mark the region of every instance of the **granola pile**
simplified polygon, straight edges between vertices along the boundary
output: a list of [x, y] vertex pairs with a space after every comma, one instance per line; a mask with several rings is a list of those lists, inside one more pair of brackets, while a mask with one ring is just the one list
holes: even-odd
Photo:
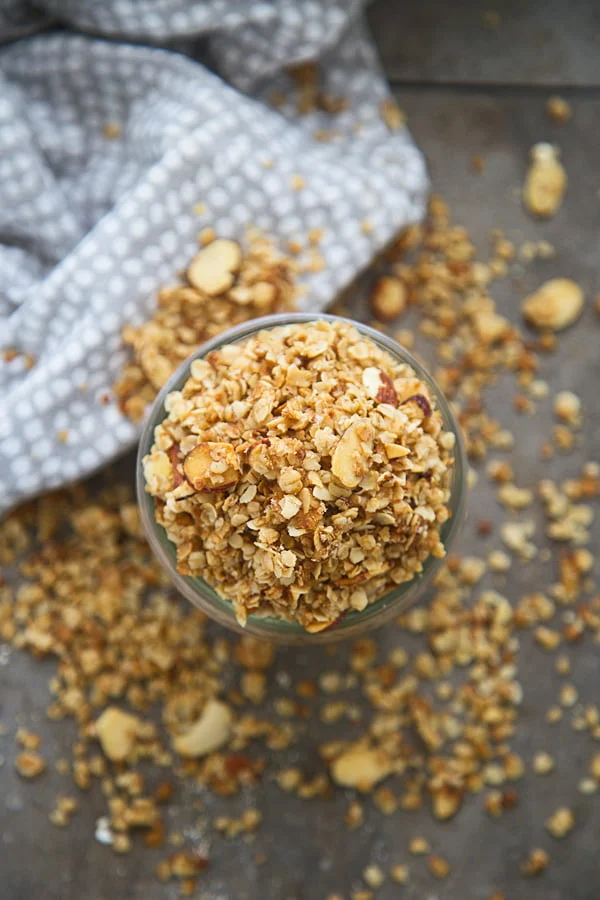
[[210, 228], [199, 235], [203, 246], [187, 268], [183, 284], [163, 288], [158, 294], [158, 308], [151, 319], [138, 327], [126, 326], [123, 331], [123, 341], [133, 349], [133, 358], [113, 388], [122, 412], [134, 421], [140, 421], [146, 408], [179, 365], [199, 346], [228, 328], [252, 318], [293, 309], [296, 292], [295, 281], [296, 265], [292, 259], [279, 252], [268, 239], [254, 231], [248, 234], [248, 247], [245, 252], [237, 242], [216, 237]]
[[329, 627], [349, 610], [361, 610], [390, 589], [416, 576], [429, 556], [444, 556], [439, 528], [448, 519], [454, 433], [444, 431], [442, 419], [427, 386], [409, 365], [397, 361], [345, 321], [321, 321], [265, 329], [241, 344], [227, 345], [192, 363], [188, 380], [181, 391], [171, 392], [166, 401], [167, 416], [155, 431], [155, 443], [143, 462], [147, 488], [156, 500], [156, 517], [176, 547], [178, 568], [183, 574], [202, 577], [233, 604], [238, 621], [244, 624], [249, 613], [265, 614], [300, 623], [310, 633]]

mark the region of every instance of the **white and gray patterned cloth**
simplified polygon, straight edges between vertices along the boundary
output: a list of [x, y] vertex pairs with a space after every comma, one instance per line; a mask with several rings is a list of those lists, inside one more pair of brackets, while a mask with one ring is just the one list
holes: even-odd
[[[427, 184], [424, 161], [405, 129], [390, 133], [378, 110], [389, 92], [361, 19], [361, 3], [337, 0], [45, 0], [29, 11], [21, 0], [0, 0], [0, 159], [0, 512], [28, 497], [84, 476], [135, 443], [138, 431], [107, 398], [128, 356], [119, 336], [124, 322], [140, 323], [151, 314], [159, 285], [171, 282], [195, 252], [200, 229], [211, 225], [219, 235], [241, 239], [251, 223], [279, 241], [302, 239], [310, 228], [323, 228], [324, 270], [306, 277], [305, 308], [323, 309], [400, 227], [422, 216]], [[291, 82], [283, 67], [307, 59], [319, 59], [325, 91], [350, 100], [347, 110], [333, 116], [320, 111], [298, 118], [292, 100], [278, 112], [269, 107], [266, 98], [275, 90], [290, 91]], [[222, 79], [191, 58], [204, 37]], [[340, 134], [327, 144], [314, 139], [317, 129], [334, 129]], [[122, 127], [119, 139], [106, 138], [103, 126], [116, 121]], [[305, 190], [292, 190], [292, 175], [304, 176]], [[200, 216], [193, 209], [203, 202], [207, 210]], [[27, 355], [36, 361], [27, 369]]]

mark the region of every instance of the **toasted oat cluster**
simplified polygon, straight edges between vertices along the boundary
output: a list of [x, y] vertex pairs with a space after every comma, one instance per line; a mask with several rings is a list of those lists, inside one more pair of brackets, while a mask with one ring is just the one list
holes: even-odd
[[295, 264], [290, 258], [279, 252], [267, 238], [255, 232], [249, 232], [247, 250], [234, 241], [214, 238], [212, 234], [204, 235], [205, 245], [194, 258], [186, 271], [184, 284], [164, 288], [159, 292], [157, 309], [151, 320], [136, 328], [128, 326], [123, 329], [123, 341], [133, 349], [134, 359], [125, 369], [114, 389], [122, 411], [134, 421], [139, 421], [148, 405], [180, 364], [198, 347], [226, 329], [251, 318], [292, 309], [295, 295]]
[[427, 386], [410, 366], [398, 362], [345, 321], [290, 324], [261, 332], [240, 344], [227, 345], [190, 365], [190, 376], [181, 391], [171, 393], [166, 400], [167, 418], [155, 429], [155, 443], [143, 462], [148, 491], [156, 498], [156, 516], [177, 548], [178, 571], [203, 578], [233, 603], [238, 622], [244, 623], [248, 614], [266, 614], [297, 622], [312, 633], [333, 625], [347, 610], [360, 610], [395, 586], [412, 578], [430, 555], [444, 556], [439, 530], [450, 514], [448, 507], [454, 435], [446, 431]]

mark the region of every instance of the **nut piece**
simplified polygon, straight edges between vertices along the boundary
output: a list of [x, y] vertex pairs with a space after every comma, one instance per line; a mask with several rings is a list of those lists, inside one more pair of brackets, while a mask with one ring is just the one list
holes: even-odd
[[340, 439], [332, 456], [331, 471], [344, 487], [353, 488], [357, 486], [368, 470], [368, 460], [372, 453], [373, 435], [372, 428], [367, 419], [357, 419], [346, 430]]
[[548, 143], [538, 143], [531, 150], [532, 163], [526, 177], [523, 192], [523, 202], [530, 213], [541, 218], [548, 218], [553, 216], [557, 211], [562, 203], [567, 184], [567, 175], [559, 160], [557, 148]]
[[193, 287], [210, 296], [216, 296], [225, 292], [234, 284], [235, 276], [241, 267], [242, 257], [240, 246], [234, 241], [225, 239], [217, 239], [205, 247], [195, 256], [187, 270], [187, 279]]
[[116, 707], [108, 707], [95, 722], [96, 733], [105, 754], [110, 760], [117, 762], [125, 759], [133, 747], [141, 724], [139, 718], [123, 711]]
[[185, 458], [183, 465], [185, 475], [191, 486], [198, 491], [206, 491], [227, 490], [237, 483], [240, 477], [239, 463], [233, 447], [229, 444], [218, 442], [205, 442], [197, 445]]
[[18, 773], [23, 777], [28, 779], [32, 779], [38, 776], [44, 772], [46, 768], [46, 764], [44, 760], [38, 753], [31, 751], [23, 751], [16, 756], [15, 763], [15, 767]]
[[375, 284], [371, 296], [371, 308], [374, 315], [380, 320], [385, 322], [393, 320], [404, 312], [407, 304], [407, 290], [405, 284], [400, 279], [389, 276], [381, 276]]
[[398, 406], [398, 397], [392, 381], [388, 374], [375, 367], [368, 367], [363, 370], [362, 382], [369, 396], [374, 399], [379, 403], [386, 403], [393, 406]]
[[526, 321], [535, 328], [559, 331], [574, 323], [580, 315], [583, 308], [584, 300], [583, 292], [578, 284], [570, 279], [562, 278], [548, 280], [536, 291], [525, 298], [522, 307], [522, 313]]
[[187, 732], [174, 738], [173, 743], [174, 749], [181, 755], [187, 757], [199, 757], [214, 752], [226, 743], [231, 736], [233, 717], [230, 709], [225, 703], [215, 700], [209, 700], [205, 706], [200, 717]]
[[382, 751], [374, 749], [351, 749], [337, 757], [331, 765], [331, 775], [336, 783], [344, 787], [352, 787], [362, 792], [367, 793], [379, 782], [388, 776], [392, 771], [392, 764], [388, 757]]

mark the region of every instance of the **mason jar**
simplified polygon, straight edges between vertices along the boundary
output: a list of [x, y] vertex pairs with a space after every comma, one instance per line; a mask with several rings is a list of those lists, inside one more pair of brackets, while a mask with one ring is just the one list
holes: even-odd
[[[175, 546], [169, 539], [164, 528], [156, 522], [153, 497], [146, 492], [143, 463], [154, 442], [154, 430], [166, 416], [165, 399], [170, 392], [180, 390], [188, 379], [192, 362], [227, 344], [243, 342], [261, 330], [320, 320], [336, 321], [341, 317], [316, 313], [285, 313], [251, 320], [225, 331], [203, 345], [182, 363], [157, 396], [147, 416], [139, 444], [136, 468], [136, 488], [143, 526], [152, 550], [169, 575], [178, 591], [211, 618], [233, 630], [284, 644], [323, 644], [347, 638], [356, 638], [396, 617], [422, 597], [444, 560], [430, 556], [424, 561], [422, 571], [410, 580], [397, 586], [359, 611], [349, 611], [334, 625], [319, 633], [309, 633], [298, 623], [262, 614], [250, 614], [244, 627], [236, 619], [231, 602], [217, 593], [204, 578], [183, 575], [177, 571]], [[433, 378], [411, 354], [390, 337], [360, 322], [352, 321], [353, 327], [400, 363], [408, 364], [427, 385], [443, 421], [444, 429], [455, 436], [454, 463], [450, 477], [449, 519], [439, 527], [441, 540], [448, 553], [459, 529], [464, 511], [467, 464], [459, 425], [451, 407]]]

